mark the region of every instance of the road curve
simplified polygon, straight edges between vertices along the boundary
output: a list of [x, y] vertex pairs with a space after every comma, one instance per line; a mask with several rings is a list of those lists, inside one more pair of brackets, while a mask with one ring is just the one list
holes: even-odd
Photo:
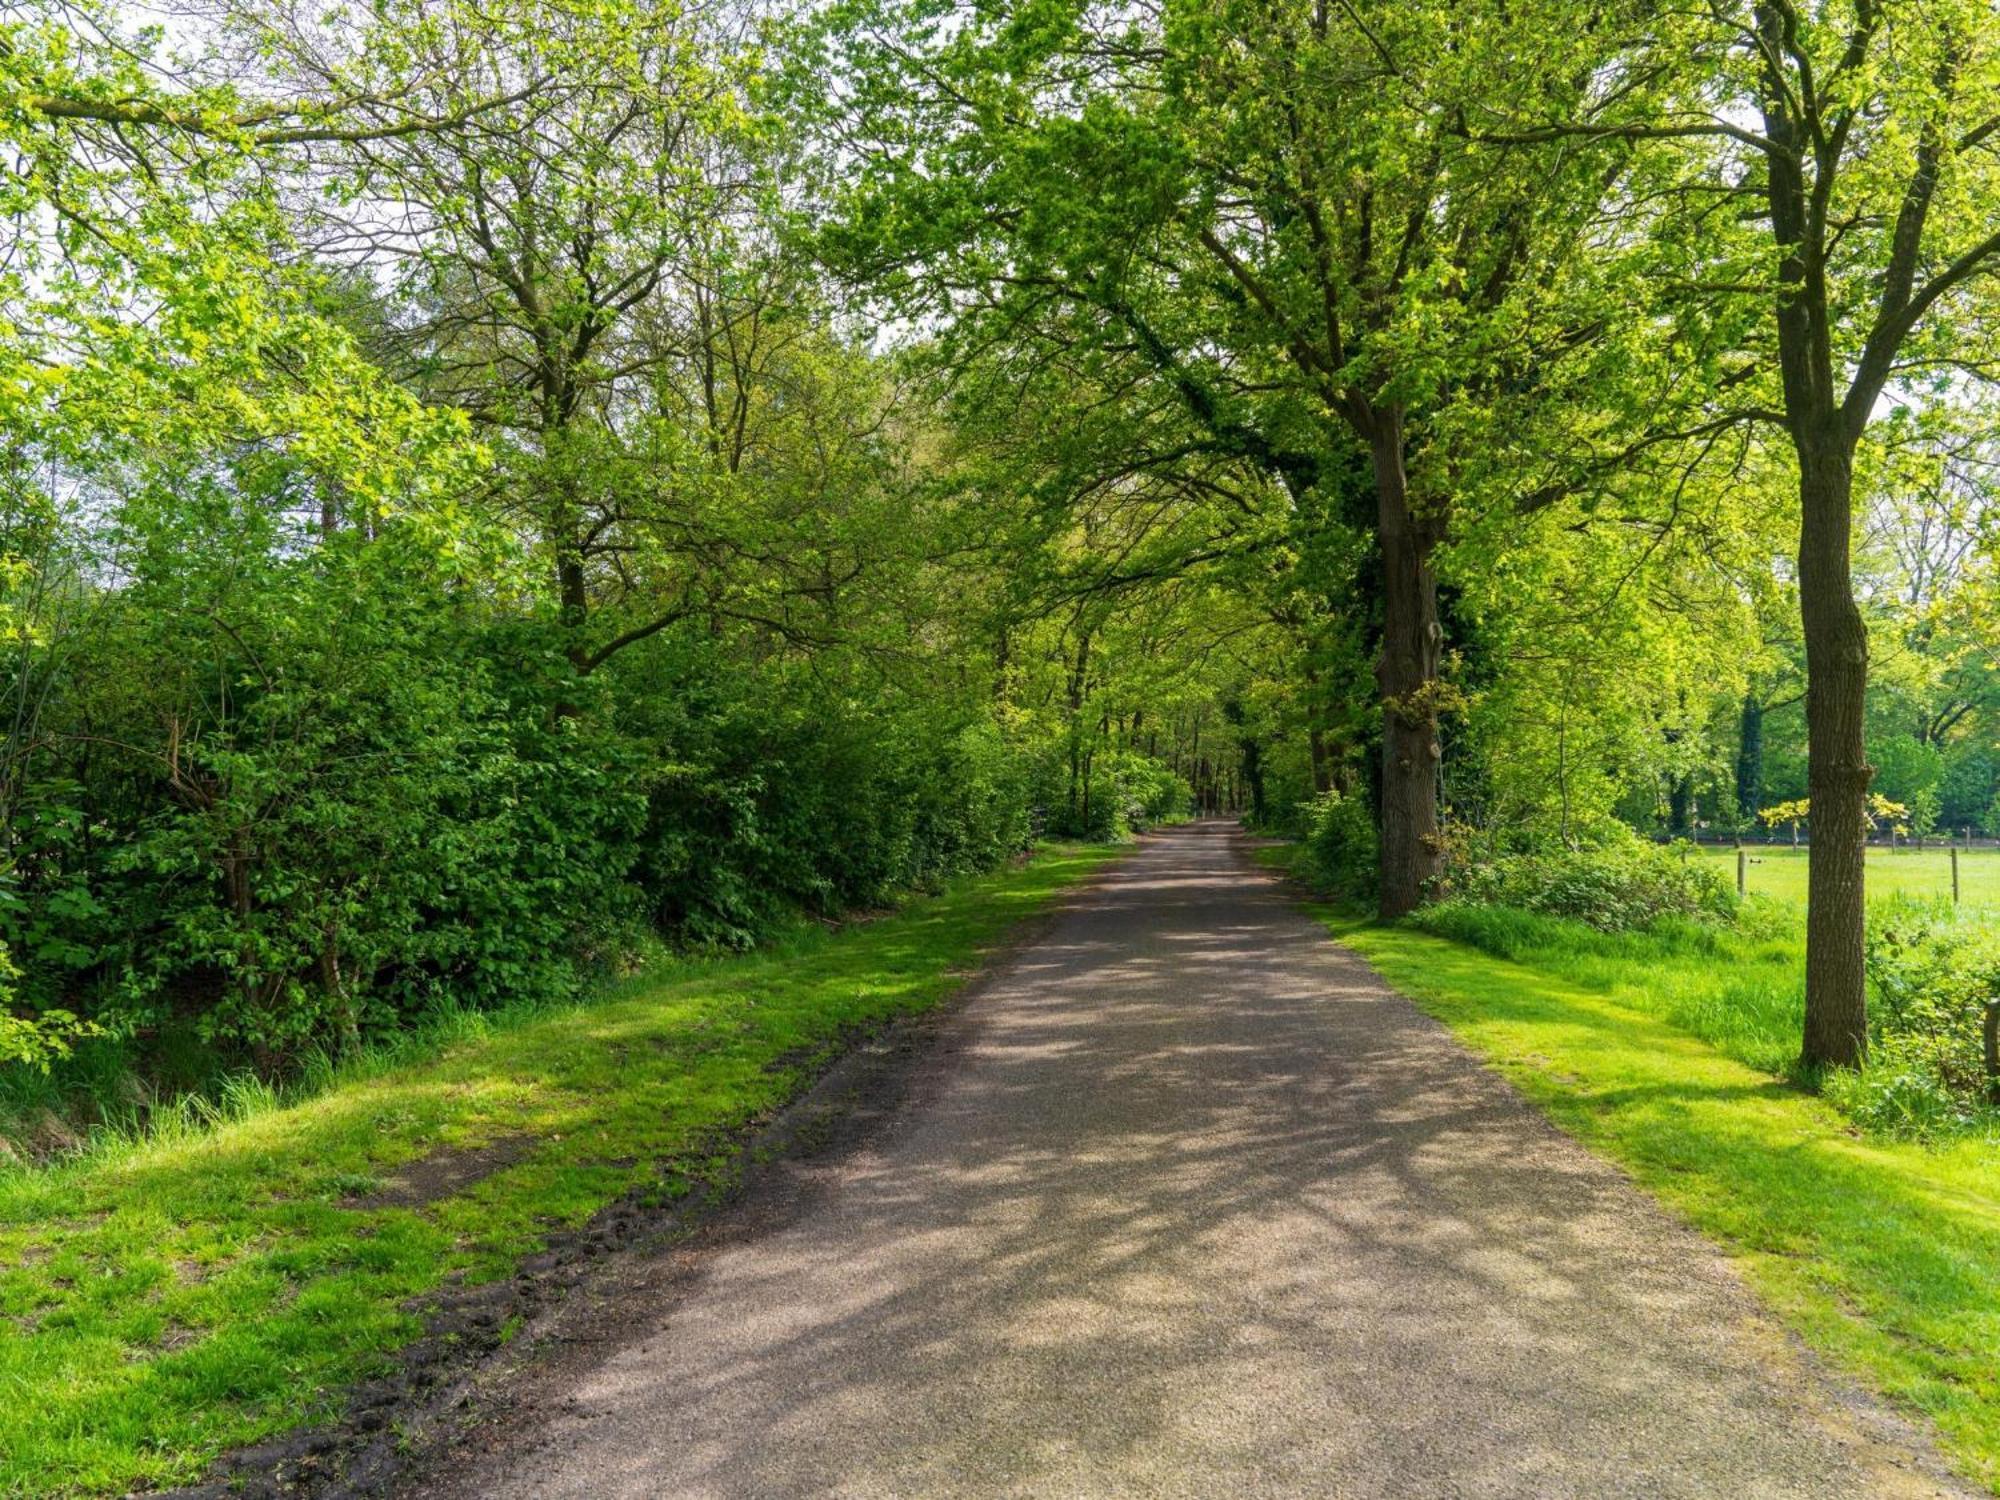
[[927, 1049], [900, 1107], [850, 1148], [791, 1169], [663, 1295], [630, 1306], [627, 1331], [573, 1368], [561, 1395], [492, 1430], [422, 1492], [435, 1497], [1111, 1497], [1843, 1497], [1959, 1495], [1920, 1433], [1825, 1375], [1764, 1316], [1719, 1253], [1567, 1137], [1302, 914], [1219, 823], [1152, 835], [1006, 965]]

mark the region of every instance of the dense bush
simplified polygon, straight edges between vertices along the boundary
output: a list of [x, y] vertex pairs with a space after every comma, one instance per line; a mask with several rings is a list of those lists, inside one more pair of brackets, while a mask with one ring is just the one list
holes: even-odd
[[1186, 779], [1158, 761], [1130, 749], [1115, 751], [1099, 757], [1099, 774], [1107, 777], [1127, 823], [1137, 830], [1188, 817], [1192, 806], [1192, 792]]
[[615, 946], [637, 909], [624, 878], [645, 806], [631, 747], [553, 708], [549, 655], [528, 633], [497, 626], [459, 599], [420, 552], [353, 541], [288, 556], [279, 547], [213, 547], [193, 555], [227, 560], [213, 570], [142, 552], [125, 589], [80, 598], [64, 624], [63, 650], [30, 662], [41, 695], [33, 738], [14, 746], [9, 887], [0, 930], [22, 967], [15, 1009], [29, 1020], [67, 1010], [140, 1047], [183, 1032], [216, 1057], [276, 1066], [308, 1049], [392, 1028], [441, 1001], [477, 1006], [568, 991], [592, 958]]
[[1989, 920], [1964, 916], [1948, 905], [1899, 900], [1875, 912], [1867, 938], [1871, 987], [1869, 1064], [1850, 1104], [1865, 1124], [1919, 1134], [1964, 1123], [1994, 1101], [1983, 1057], [1983, 1024], [1987, 1002], [2000, 998], [2000, 930]]
[[827, 913], [880, 904], [902, 890], [933, 887], [954, 873], [987, 867], [1027, 846], [1032, 836], [1024, 755], [990, 724], [905, 703], [862, 708], [797, 683], [773, 699], [762, 691], [722, 701], [710, 696], [672, 731], [671, 753], [655, 778], [635, 879], [645, 892], [657, 926], [671, 936], [698, 944], [737, 946], [753, 941], [786, 911]]
[[587, 677], [573, 670], [557, 623], [536, 609], [499, 608], [413, 533], [350, 529], [301, 545], [284, 535], [282, 514], [232, 496], [192, 508], [183, 489], [175, 524], [135, 527], [117, 554], [122, 586], [101, 592], [82, 581], [11, 651], [17, 689], [35, 708], [4, 758], [8, 848], [0, 890], [0, 1064], [29, 1072], [48, 1065], [123, 1090], [134, 1072], [171, 1093], [247, 1064], [267, 1073], [414, 1026], [434, 1013], [566, 998], [655, 932], [675, 944], [741, 947], [798, 911], [833, 915], [992, 864], [1026, 847], [1031, 835], [1029, 757], [974, 695], [858, 684], [853, 653], [778, 651], [749, 631], [665, 630]]
[[1301, 805], [1302, 836], [1299, 872], [1317, 888], [1342, 901], [1359, 904], [1373, 901], [1379, 877], [1377, 833], [1369, 810], [1363, 800], [1329, 791]]
[[1461, 862], [1450, 872], [1448, 893], [1458, 899], [1577, 919], [1606, 932], [1644, 928], [1664, 918], [1726, 920], [1734, 914], [1737, 898], [1726, 879], [1707, 863], [1633, 837], [1582, 850], [1556, 849]]

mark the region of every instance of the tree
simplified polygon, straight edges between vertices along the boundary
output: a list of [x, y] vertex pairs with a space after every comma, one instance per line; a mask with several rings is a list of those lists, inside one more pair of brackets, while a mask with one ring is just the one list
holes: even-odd
[[[427, 402], [467, 413], [494, 455], [493, 483], [480, 508], [535, 544], [578, 677], [682, 622], [746, 620], [808, 637], [828, 623], [814, 602], [857, 578], [869, 549], [848, 522], [881, 495], [876, 462], [889, 390], [883, 371], [840, 334], [810, 267], [782, 235], [781, 148], [760, 134], [747, 103], [758, 65], [744, 20], [656, 7], [522, 0], [491, 9], [382, 4], [365, 27], [320, 25], [314, 14], [246, 2], [232, 9], [226, 25], [260, 61], [259, 85], [287, 96], [339, 100], [348, 132], [270, 148], [298, 190], [289, 205], [300, 235], [359, 288], [368, 350]], [[398, 128], [413, 116], [452, 128]]]
[[1476, 148], [1456, 126], [1473, 101], [1517, 85], [1523, 74], [1491, 40], [1489, 13], [1454, 6], [1343, 6], [1215, 0], [1131, 15], [1076, 5], [1023, 26], [980, 12], [864, 5], [834, 13], [843, 71], [861, 81], [838, 104], [841, 149], [865, 151], [870, 170], [847, 196], [839, 244], [859, 273], [898, 276], [908, 303], [972, 326], [971, 342], [1002, 338], [1087, 348], [1143, 409], [1173, 403], [1196, 429], [1193, 446], [1260, 466], [1300, 504], [1315, 490], [1344, 498], [1375, 536], [1369, 595], [1379, 614], [1381, 911], [1393, 917], [1414, 907], [1439, 868], [1439, 718], [1449, 702], [1435, 565], [1462, 499], [1450, 414], [1528, 379], [1546, 349], [1581, 335], [1539, 311], [1605, 186], [1603, 153], [1562, 148], [1532, 159]]
[[1856, 453], [1885, 401], [1916, 399], [1951, 378], [1988, 375], [1980, 285], [2000, 264], [1999, 76], [1990, 14], [1980, 3], [1917, 5], [1898, 0], [1753, 0], [1643, 18], [1629, 35], [1607, 38], [1590, 101], [1567, 118], [1526, 128], [1514, 120], [1478, 131], [1482, 139], [1538, 146], [1558, 138], [1654, 142], [1680, 169], [1672, 210], [1651, 232], [1682, 251], [1675, 300], [1761, 299], [1768, 316], [1731, 375], [1763, 394], [1744, 410], [1784, 431], [1795, 462], [1800, 524], [1796, 563], [1808, 675], [1807, 710], [1813, 826], [1803, 1058], [1811, 1065], [1854, 1065], [1865, 1051], [1863, 848], [1870, 769], [1864, 747], [1869, 641], [1852, 583]]

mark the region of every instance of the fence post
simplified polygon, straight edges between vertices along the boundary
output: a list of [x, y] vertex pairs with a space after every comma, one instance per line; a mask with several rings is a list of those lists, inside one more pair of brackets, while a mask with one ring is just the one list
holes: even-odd
[[1950, 850], [1952, 897], [1954, 904], [1958, 904], [1960, 900], [1960, 884], [1959, 851], [1955, 844]]
[[2000, 1103], [2000, 1000], [1988, 1000], [1985, 1007], [1983, 1034], [1985, 1072], [1989, 1097]]
[[1740, 846], [1737, 851], [1737, 887], [1739, 898], [1744, 897], [1747, 893], [1747, 851]]

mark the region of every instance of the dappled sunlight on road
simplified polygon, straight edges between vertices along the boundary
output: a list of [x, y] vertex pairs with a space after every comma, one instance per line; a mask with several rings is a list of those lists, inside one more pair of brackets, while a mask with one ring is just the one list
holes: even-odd
[[1821, 1496], [1893, 1493], [1859, 1463], [1846, 1409], [1795, 1368], [1718, 1255], [1563, 1136], [1295, 909], [1271, 877], [1244, 868], [1229, 829], [1203, 824], [1151, 840], [1014, 961], [920, 1068], [898, 1115], [856, 1149], [793, 1169], [734, 1222], [700, 1270], [530, 1438], [461, 1479], [484, 1494], [532, 1496], [1669, 1495]]

